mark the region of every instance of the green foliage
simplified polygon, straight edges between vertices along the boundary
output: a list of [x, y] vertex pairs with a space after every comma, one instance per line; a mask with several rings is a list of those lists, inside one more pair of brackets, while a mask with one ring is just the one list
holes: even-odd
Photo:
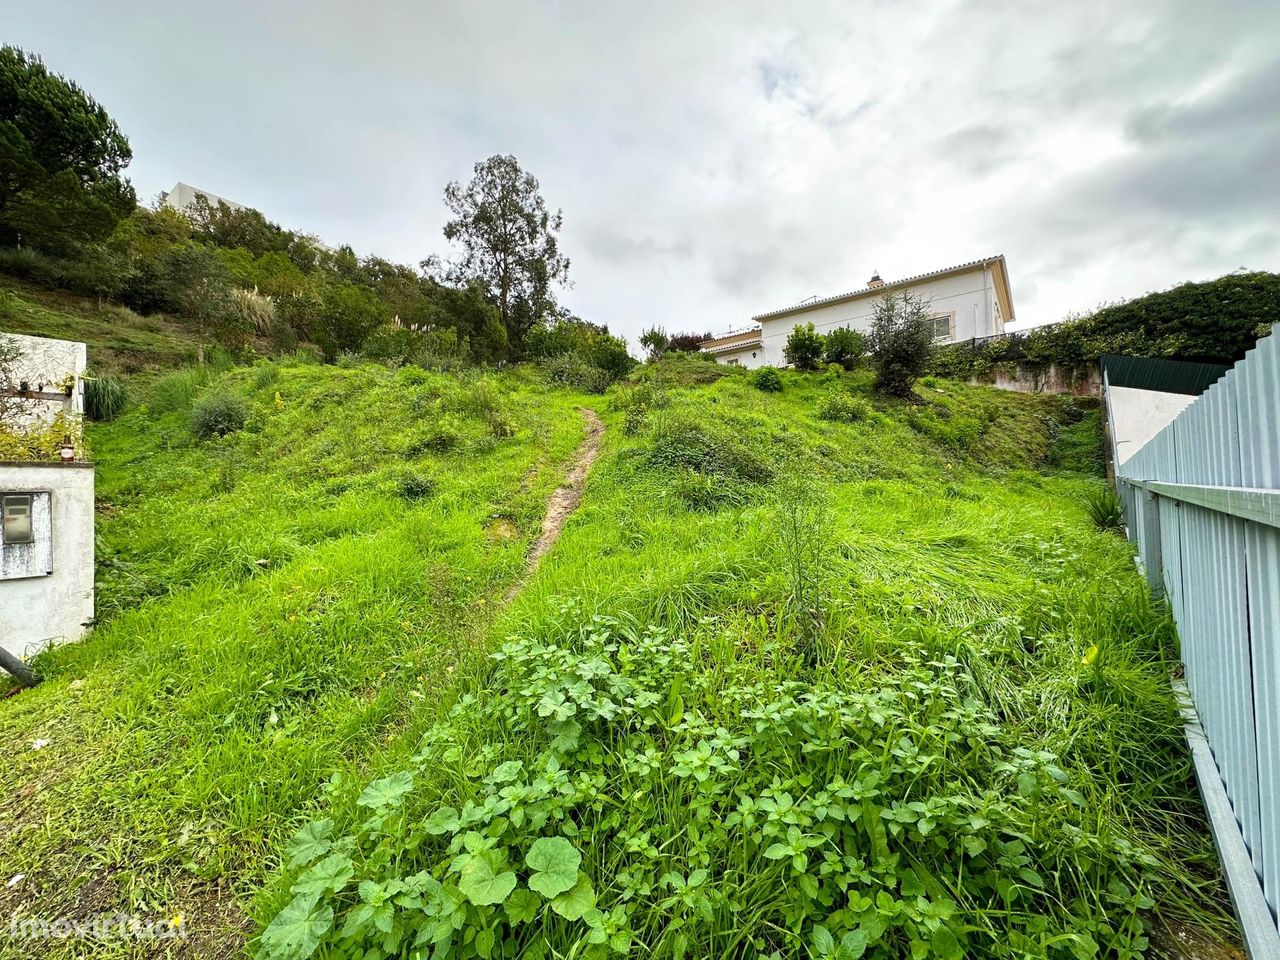
[[823, 396], [818, 406], [817, 414], [820, 419], [846, 423], [858, 422], [867, 418], [872, 413], [871, 408], [866, 401], [851, 395], [847, 391], [832, 389]]
[[258, 336], [268, 337], [276, 327], [277, 319], [274, 302], [269, 296], [260, 293], [255, 289], [237, 288], [231, 291], [231, 307], [238, 316], [240, 328], [249, 331]]
[[645, 381], [626, 389], [620, 390], [613, 395], [613, 406], [624, 413], [623, 429], [629, 435], [634, 435], [646, 426], [653, 411], [667, 407], [670, 402], [669, 396], [662, 382]]
[[352, 283], [342, 281], [325, 284], [315, 305], [315, 312], [307, 319], [307, 328], [312, 340], [320, 347], [326, 359], [332, 361], [343, 351], [358, 351], [370, 334], [388, 319], [386, 306], [371, 290]]
[[0, 245], [13, 246], [20, 236], [27, 245], [58, 253], [73, 251], [82, 243], [103, 240], [136, 203], [136, 196], [122, 172], [132, 159], [128, 142], [104, 108], [75, 84], [48, 70], [39, 58], [10, 45], [0, 47]]
[[457, 331], [452, 327], [418, 330], [395, 324], [384, 324], [366, 338], [362, 350], [364, 355], [394, 366], [413, 364], [425, 369], [448, 370], [459, 368], [466, 362], [469, 352], [467, 340], [459, 338]]
[[1053, 362], [1070, 370], [1092, 363], [1106, 353], [1225, 363], [1237, 362], [1259, 337], [1268, 333], [1280, 311], [1280, 273], [1253, 272], [1229, 274], [1209, 282], [1182, 284], [1165, 291], [1102, 307], [1087, 315], [1068, 318], [1059, 323], [998, 338], [976, 347], [963, 343], [940, 347], [931, 364], [932, 372], [959, 379], [987, 376], [998, 364], [1023, 363], [1041, 367]]
[[[1098, 951], [1139, 956], [1145, 948], [1146, 889], [1163, 880], [1133, 840], [1098, 825], [1088, 812], [1087, 783], [1048, 748], [1031, 747], [988, 705], [976, 671], [955, 655], [901, 648], [895, 668], [854, 687], [789, 671], [769, 680], [754, 656], [726, 656], [725, 625], [710, 624], [688, 636], [599, 616], [588, 619], [566, 604], [546, 637], [517, 636], [500, 649], [484, 696], [468, 694], [428, 732], [402, 772], [409, 782], [333, 843], [338, 852], [294, 876], [291, 901], [268, 927], [260, 956], [300, 955], [316, 940], [309, 917], [329, 950], [344, 955], [430, 944], [457, 957], [481, 957], [586, 941], [586, 956], [606, 957], [640, 940], [654, 956], [719, 955], [742, 939], [795, 956], [812, 940], [820, 956], [1027, 956], [1057, 939], [1088, 937]], [[977, 919], [990, 903], [1002, 904], [996, 930]], [[293, 844], [318, 856], [311, 827]], [[470, 776], [439, 778], [434, 773], [460, 764]], [[766, 642], [762, 655], [776, 660], [787, 653]], [[322, 883], [340, 867], [339, 883]]]
[[244, 427], [248, 414], [248, 409], [243, 399], [236, 394], [225, 391], [215, 391], [202, 398], [192, 409], [190, 423], [192, 432], [200, 439], [225, 436]]
[[913, 383], [926, 372], [933, 349], [933, 327], [926, 301], [906, 292], [899, 294], [889, 293], [877, 299], [873, 308], [873, 318], [869, 342], [876, 375], [876, 387], [880, 392], [903, 398], [911, 398]]
[[655, 326], [644, 330], [639, 338], [639, 342], [646, 352], [646, 358], [650, 361], [658, 360], [667, 350], [669, 338], [663, 328]]
[[783, 391], [783, 382], [777, 370], [769, 365], [757, 369], [752, 376], [752, 382], [756, 389], [768, 393], [777, 393]]
[[78, 422], [59, 411], [48, 423], [39, 422], [26, 426], [20, 426], [0, 416], [0, 461], [27, 462], [58, 462], [61, 458], [61, 450], [66, 439], [70, 437], [75, 447], [77, 459], [90, 459]]
[[454, 217], [444, 227], [445, 238], [460, 245], [460, 256], [450, 269], [450, 278], [460, 285], [479, 283], [497, 307], [509, 344], [519, 351], [526, 335], [556, 314], [552, 285], [566, 283], [570, 261], [559, 252], [558, 236], [563, 216], [548, 210], [535, 177], [520, 167], [514, 155], [496, 155], [475, 164], [473, 179], [464, 186], [455, 180], [445, 187], [445, 201]]
[[85, 413], [93, 421], [111, 421], [121, 414], [129, 402], [128, 390], [123, 380], [111, 377], [94, 377], [86, 376], [84, 382], [84, 393]]
[[839, 364], [844, 370], [853, 370], [863, 362], [869, 352], [869, 343], [867, 337], [860, 332], [847, 327], [839, 327], [827, 333], [824, 339], [824, 361], [829, 364]]
[[609, 385], [627, 375], [637, 364], [629, 354], [625, 341], [609, 334], [607, 328], [568, 317], [557, 320], [549, 326], [536, 328], [529, 332], [525, 345], [528, 354], [542, 362], [551, 380], [570, 385], [587, 392], [602, 393]]
[[818, 369], [825, 351], [825, 338], [817, 333], [813, 323], [809, 322], [804, 324], [797, 324], [788, 335], [784, 348], [785, 361], [797, 370], [810, 371]]
[[1097, 528], [1104, 531], [1122, 531], [1124, 526], [1123, 507], [1120, 497], [1110, 485], [1091, 488], [1085, 495], [1085, 505], [1091, 519]]
[[[933, 405], [983, 424], [978, 443], [961, 453], [911, 429], [908, 405], [879, 399], [875, 417], [835, 429], [813, 414], [828, 384], [790, 375], [785, 393], [763, 397], [741, 370], [701, 384], [675, 374], [715, 366], [680, 357], [648, 366], [599, 406], [609, 430], [577, 513], [511, 604], [503, 605], [582, 435], [581, 395], [549, 388], [525, 369], [484, 376], [279, 362], [220, 372], [204, 389], [248, 397], [251, 427], [210, 444], [191, 441], [180, 414], [157, 412], [140, 382], [138, 406], [90, 430], [98, 453], [99, 624], [85, 640], [40, 655], [44, 684], [0, 705], [0, 733], [17, 744], [74, 723], [42, 751], [17, 751], [0, 776], [8, 793], [57, 768], [57, 817], [0, 838], [0, 857], [12, 871], [43, 876], [42, 909], [59, 916], [83, 901], [84, 848], [118, 881], [94, 891], [103, 909], [126, 910], [142, 888], [152, 909], [198, 917], [210, 884], [225, 877], [226, 902], [256, 888], [254, 951], [270, 956], [459, 956], [902, 957], [1151, 956], [1147, 925], [1170, 922], [1230, 937], [1231, 920], [1167, 681], [1173, 635], [1166, 610], [1150, 601], [1125, 542], [1094, 531], [1081, 498], [1094, 478], [1039, 469], [1069, 402], [937, 382], [917, 389]], [[675, 419], [753, 453], [774, 470], [768, 486], [709, 473], [704, 441], [675, 444], [688, 466], [651, 463]], [[693, 511], [670, 491], [683, 476], [712, 479], [739, 496]], [[647, 388], [663, 398], [634, 436], [623, 432], [622, 394]], [[434, 497], [405, 502], [395, 484], [406, 467], [436, 480]], [[437, 451], [418, 442], [446, 421], [458, 442]], [[202, 928], [202, 949], [233, 951], [245, 945]], [[872, 374], [856, 371], [840, 385], [866, 400]], [[790, 513], [788, 469], [808, 480]]]
[[1071, 421], [1057, 427], [1056, 441], [1050, 451], [1048, 462], [1051, 466], [1102, 476], [1105, 468], [1105, 458], [1100, 410], [1095, 410], [1081, 412]]
[[714, 477], [726, 481], [753, 484], [767, 483], [774, 475], [774, 466], [757, 450], [753, 449], [730, 424], [700, 421], [680, 412], [664, 411], [654, 417], [645, 458], [650, 466], [663, 469], [684, 469], [708, 477]]
[[397, 491], [404, 500], [420, 500], [428, 498], [435, 494], [437, 485], [432, 477], [418, 471], [406, 470], [397, 478]]

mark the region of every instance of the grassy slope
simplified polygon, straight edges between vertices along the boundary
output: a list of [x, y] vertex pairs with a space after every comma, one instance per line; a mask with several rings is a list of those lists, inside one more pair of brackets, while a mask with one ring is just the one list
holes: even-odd
[[189, 329], [162, 316], [143, 317], [124, 307], [98, 304], [90, 299], [41, 287], [0, 273], [0, 331], [80, 341], [88, 344], [90, 369], [101, 375], [133, 374], [146, 371], [167, 370], [195, 361], [198, 340]]
[[[491, 696], [494, 673], [479, 656], [512, 634], [552, 637], [595, 612], [701, 639], [697, 662], [714, 684], [742, 661], [759, 677], [869, 690], [900, 672], [903, 650], [957, 655], [1005, 726], [1002, 737], [1055, 750], [1097, 822], [1155, 853], [1168, 880], [1156, 910], [1227, 930], [1226, 911], [1164, 681], [1167, 621], [1147, 604], [1124, 542], [1091, 529], [1079, 497], [1101, 481], [1081, 473], [1041, 473], [1045, 462], [1089, 466], [1099, 444], [1094, 420], [1056, 434], [1062, 403], [943, 383], [921, 389], [932, 404], [916, 410], [892, 405], [856, 425], [819, 421], [813, 414], [830, 383], [790, 374], [782, 396], [761, 395], [736, 376], [688, 390], [668, 384], [669, 405], [628, 435], [620, 399], [593, 400], [611, 428], [582, 507], [527, 589], [492, 622], [487, 613], [516, 574], [546, 497], [582, 430], [575, 397], [508, 374], [486, 389], [433, 376], [420, 385], [378, 369], [268, 368], [225, 375], [254, 405], [249, 430], [226, 440], [197, 445], [187, 437], [183, 408], [198, 383], [156, 384], [159, 405], [95, 429], [104, 558], [99, 603], [111, 620], [84, 643], [57, 651], [40, 664], [51, 678], [40, 688], [0, 705], [0, 734], [13, 758], [0, 774], [0, 859], [31, 876], [12, 892], [0, 889], [0, 908], [38, 895], [41, 915], [132, 907], [145, 916], [187, 910], [194, 930], [191, 955], [214, 955], [237, 942], [234, 906], [277, 868], [285, 830], [320, 812], [345, 829], [358, 817], [353, 801], [363, 783], [409, 765], [419, 736], [463, 693]], [[778, 467], [807, 476], [827, 500], [820, 564], [825, 630], [819, 671], [775, 652], [795, 644], [778, 497], [784, 478], [762, 487], [646, 463], [680, 417], [722, 424]], [[599, 836], [584, 862], [605, 907], [619, 895], [611, 836]], [[439, 769], [420, 786], [424, 805], [475, 793], [474, 774]], [[675, 951], [663, 913], [633, 908], [635, 935], [662, 956]], [[457, 731], [483, 746], [496, 736], [525, 757], [538, 744], [477, 719]], [[673, 867], [693, 861], [680, 802], [665, 811]], [[438, 492], [423, 502], [400, 497], [406, 466], [435, 478]], [[290, 897], [283, 877], [262, 890], [255, 914], [265, 924]], [[779, 883], [748, 890], [755, 916], [772, 917]], [[727, 948], [721, 934], [693, 927], [693, 956]], [[514, 439], [492, 437], [497, 408], [519, 426]], [[565, 950], [579, 934], [550, 924], [549, 935]], [[1080, 659], [1093, 643], [1104, 651], [1088, 669]], [[854, 376], [838, 386], [865, 392], [866, 380]]]
[[[279, 830], [312, 801], [335, 769], [358, 769], [470, 654], [493, 605], [523, 568], [523, 550], [537, 532], [543, 504], [583, 433], [576, 396], [548, 391], [522, 374], [459, 379], [371, 367], [356, 370], [263, 364], [225, 374], [205, 390], [232, 390], [249, 398], [252, 410], [246, 431], [203, 444], [192, 440], [182, 399], [192, 379], [182, 372], [156, 384], [152, 393], [178, 409], [163, 414], [145, 407], [91, 431], [98, 462], [100, 561], [99, 612], [111, 618], [82, 643], [59, 649], [40, 660], [46, 684], [0, 706], [0, 735], [10, 759], [0, 774], [0, 861], [29, 879], [0, 895], [4, 908], [33, 903], [39, 915], [86, 914], [102, 910], [185, 911], [213, 942], [217, 923], [241, 924], [228, 884], [252, 882], [267, 864]], [[436, 491], [411, 500], [401, 493], [425, 479]], [[44, 737], [50, 746], [34, 752], [29, 744]]]
[[[915, 869], [934, 900], [951, 902], [967, 956], [1088, 955], [1087, 926], [1106, 957], [1147, 947], [1132, 907], [1143, 895], [1106, 888], [1123, 877], [1151, 896], [1164, 923], [1190, 922], [1230, 940], [1231, 922], [1167, 686], [1169, 622], [1148, 600], [1123, 540], [1092, 528], [1081, 500], [1102, 481], [1093, 475], [1037, 469], [1064, 455], [1091, 468], [1100, 440], [1094, 415], [1060, 431], [1065, 402], [942, 383], [923, 388], [929, 408], [888, 405], [858, 424], [829, 423], [813, 416], [828, 389], [867, 390], [865, 377], [834, 384], [788, 373], [782, 396], [759, 394], [737, 375], [693, 390], [668, 387], [668, 402], [628, 437], [619, 402], [609, 413], [611, 447], [590, 481], [586, 501], [536, 578], [494, 627], [488, 644], [521, 637], [543, 658], [523, 675], [511, 658], [460, 677], [461, 705], [413, 757], [402, 748], [385, 753], [369, 775], [414, 774], [413, 790], [380, 819], [355, 804], [365, 779], [335, 791], [327, 815], [352, 849], [355, 877], [309, 916], [322, 929], [330, 906], [338, 915], [319, 955], [341, 958], [383, 936], [359, 927], [359, 901], [420, 870], [453, 884], [449, 863], [463, 841], [418, 826], [431, 814], [496, 800], [506, 778], [534, 826], [473, 811], [499, 858], [521, 877], [530, 834], [573, 836], [608, 932], [620, 927], [654, 956], [806, 955], [816, 920], [839, 932], [861, 922], [826, 891], [813, 899], [740, 823], [725, 830], [725, 813], [769, 786], [802, 798], [785, 823], [808, 824], [824, 766], [800, 752], [794, 779], [774, 761], [775, 744], [744, 720], [739, 685], [801, 682], [801, 688], [915, 698], [921, 661], [936, 662], [957, 684], [917, 727], [904, 715], [902, 734], [929, 739], [977, 701], [997, 722], [987, 748], [1051, 750], [1082, 803], [1020, 798], [1017, 829], [1037, 834], [1030, 848], [1053, 893], [1039, 895], [1010, 867], [996, 868], [1021, 888], [1006, 905], [968, 875], [983, 861], [917, 838]], [[678, 723], [637, 719], [588, 724], [585, 752], [560, 754], [537, 711], [537, 676], [555, 693], [598, 673], [601, 655], [639, 683], [647, 664], [625, 667], [601, 642], [633, 647], [644, 627], [663, 628], [679, 652], [640, 657], [686, 684], [656, 690]], [[817, 543], [805, 545], [824, 624], [814, 664], [798, 650], [784, 475], [764, 486], [651, 463], [688, 450], [690, 421], [719, 434], [689, 462], [726, 464], [737, 437], [746, 449], [803, 478], [820, 502]], [[605, 955], [585, 921], [569, 922], [544, 909], [530, 926], [508, 927], [501, 907], [470, 906], [453, 915], [466, 957], [490, 934], [523, 955]], [[1012, 778], [960, 755], [917, 775], [897, 800], [941, 797], [989, 783], [990, 798], [1018, 793]], [[733, 759], [704, 783], [679, 773], [684, 749], [733, 742], [740, 734], [764, 771]], [[294, 870], [264, 892], [257, 915], [264, 925], [289, 903]], [[412, 910], [397, 914], [396, 930], [435, 936], [435, 922]], [[906, 956], [904, 927], [866, 955]], [[698, 866], [710, 869], [709, 887], [682, 893], [679, 879]], [[563, 765], [575, 787], [545, 795], [545, 773]], [[898, 911], [894, 866], [875, 878]], [[1149, 955], [1190, 956], [1163, 939]], [[509, 759], [523, 766], [514, 783], [498, 768]], [[1071, 933], [1056, 933], [1067, 914], [1079, 918]], [[850, 778], [865, 767], [832, 769]], [[651, 749], [656, 767], [636, 760]]]

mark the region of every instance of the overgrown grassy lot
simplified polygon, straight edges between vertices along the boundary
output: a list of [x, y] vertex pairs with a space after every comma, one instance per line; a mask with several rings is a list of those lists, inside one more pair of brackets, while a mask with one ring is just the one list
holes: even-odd
[[785, 375], [782, 395], [761, 394], [738, 374], [686, 389], [721, 372], [696, 364], [668, 370], [612, 397], [613, 454], [596, 469], [585, 504], [541, 573], [493, 629], [491, 662], [459, 678], [452, 705], [409, 755], [384, 754], [378, 777], [335, 786], [330, 804], [289, 843], [284, 875], [259, 898], [262, 956], [320, 956], [999, 957], [1188, 956], [1186, 940], [1148, 934], [1169, 926], [1211, 941], [1232, 931], [1168, 687], [1171, 623], [1148, 599], [1123, 540], [1090, 524], [1084, 496], [1097, 488], [1098, 419], [1061, 398], [1023, 398], [942, 382], [922, 385], [919, 407], [870, 402], [865, 377]]
[[[1125, 541], [1089, 521], [1085, 498], [1100, 488], [1098, 415], [1061, 398], [1022, 397], [941, 381], [922, 383], [915, 406], [874, 399], [866, 375], [784, 375], [782, 393], [760, 393], [745, 375], [692, 360], [653, 366], [603, 399], [549, 390], [524, 372], [485, 377], [264, 364], [215, 376], [180, 374], [154, 385], [151, 405], [95, 430], [103, 546], [99, 604], [108, 621], [86, 641], [42, 658], [46, 684], [0, 704], [0, 730], [12, 758], [0, 772], [0, 859], [29, 878], [0, 892], [0, 912], [88, 913], [126, 906], [147, 917], [183, 912], [188, 938], [162, 944], [157, 955], [218, 956], [243, 946], [265, 957], [1189, 957], [1164, 927], [1230, 942], [1231, 922], [1167, 682], [1174, 638], [1166, 612], [1149, 602]], [[578, 405], [595, 408], [610, 428], [581, 507], [527, 586], [501, 610], [548, 495], [583, 432]], [[193, 440], [187, 411], [220, 390], [248, 399], [246, 427], [221, 439]], [[13, 955], [128, 955], [128, 947], [12, 944]]]
[[[544, 502], [583, 433], [576, 397], [523, 375], [451, 377], [371, 366], [355, 369], [266, 363], [213, 376], [183, 371], [152, 384], [148, 404], [91, 431], [99, 466], [99, 626], [88, 639], [39, 658], [46, 683], [0, 704], [0, 737], [7, 760], [0, 770], [0, 861], [19, 884], [0, 887], [0, 914], [81, 917], [124, 909], [147, 919], [185, 914], [191, 955], [230, 955], [246, 934], [238, 900], [272, 862], [282, 831], [316, 798], [335, 769], [358, 773], [385, 740], [414, 726], [413, 705], [432, 701], [484, 636], [491, 609], [522, 570], [524, 547], [538, 532]], [[223, 394], [242, 398], [248, 410], [244, 430], [199, 442], [191, 432], [192, 407]], [[0, 932], [0, 948], [15, 956], [77, 950], [74, 943], [7, 944]], [[78, 950], [97, 956], [129, 952], [117, 943]]]

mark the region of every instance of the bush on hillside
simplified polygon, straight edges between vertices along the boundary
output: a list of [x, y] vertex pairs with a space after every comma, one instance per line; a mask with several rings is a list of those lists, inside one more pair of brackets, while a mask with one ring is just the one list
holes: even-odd
[[452, 370], [463, 366], [469, 353], [469, 346], [465, 338], [460, 338], [453, 328], [417, 330], [393, 323], [380, 326], [366, 340], [362, 349], [364, 355], [393, 367], [409, 364], [432, 370]]
[[847, 327], [839, 327], [826, 334], [824, 340], [824, 361], [829, 364], [839, 364], [844, 370], [853, 370], [862, 363], [868, 353], [869, 345], [867, 337], [860, 332]]
[[424, 500], [430, 497], [436, 492], [436, 483], [433, 478], [421, 472], [410, 470], [405, 470], [399, 474], [396, 480], [396, 488], [399, 496], [403, 499], [410, 501]]
[[850, 423], [866, 419], [871, 414], [871, 408], [865, 401], [840, 390], [834, 390], [827, 393], [819, 403], [817, 415], [820, 419], [837, 422]]
[[810, 371], [818, 369], [824, 353], [825, 343], [823, 336], [817, 333], [813, 323], [798, 324], [790, 331], [784, 346], [785, 361], [797, 370]]
[[277, 322], [274, 300], [269, 296], [260, 293], [255, 289], [236, 288], [231, 291], [231, 306], [238, 316], [244, 329], [252, 330], [255, 335], [262, 337], [268, 337]]
[[883, 393], [902, 398], [912, 398], [914, 382], [926, 372], [933, 349], [933, 325], [926, 300], [904, 292], [898, 294], [890, 293], [878, 298], [873, 307], [870, 347], [876, 374], [876, 388]]
[[783, 382], [777, 370], [769, 365], [756, 370], [752, 377], [752, 383], [755, 388], [763, 392], [775, 393], [783, 391]]
[[552, 381], [566, 384], [588, 392], [601, 393], [611, 384], [626, 376], [636, 365], [636, 361], [629, 355], [625, 341], [608, 333], [607, 327], [589, 323], [577, 318], [565, 317], [548, 326], [534, 329], [526, 337], [525, 348], [529, 356], [541, 362]]
[[549, 380], [589, 393], [603, 394], [614, 381], [608, 372], [592, 365], [576, 354], [566, 353], [548, 359], [542, 365]]
[[662, 384], [649, 381], [639, 383], [630, 389], [620, 388], [615, 396], [613, 405], [625, 414], [623, 431], [629, 435], [634, 435], [647, 425], [650, 414], [655, 410], [662, 409], [669, 405], [669, 398]]
[[654, 419], [653, 431], [646, 455], [647, 463], [658, 468], [687, 469], [700, 474], [749, 483], [765, 483], [773, 477], [774, 469], [768, 460], [746, 443], [732, 427], [721, 423], [704, 423], [687, 414], [670, 412]]
[[200, 439], [224, 436], [243, 428], [248, 415], [248, 408], [244, 401], [236, 394], [224, 391], [218, 391], [203, 398], [192, 409], [190, 420], [192, 432]]

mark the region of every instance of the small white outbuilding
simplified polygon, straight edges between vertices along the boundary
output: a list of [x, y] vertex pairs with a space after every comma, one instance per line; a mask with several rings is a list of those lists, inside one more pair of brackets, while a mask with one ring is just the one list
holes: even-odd
[[0, 461], [0, 648], [24, 658], [51, 644], [80, 639], [94, 615], [94, 471], [80, 444], [79, 420], [83, 412], [83, 382], [87, 351], [84, 343], [0, 333], [6, 363], [0, 364], [3, 426], [10, 431], [45, 430], [61, 415], [69, 425], [62, 459], [51, 461]]

